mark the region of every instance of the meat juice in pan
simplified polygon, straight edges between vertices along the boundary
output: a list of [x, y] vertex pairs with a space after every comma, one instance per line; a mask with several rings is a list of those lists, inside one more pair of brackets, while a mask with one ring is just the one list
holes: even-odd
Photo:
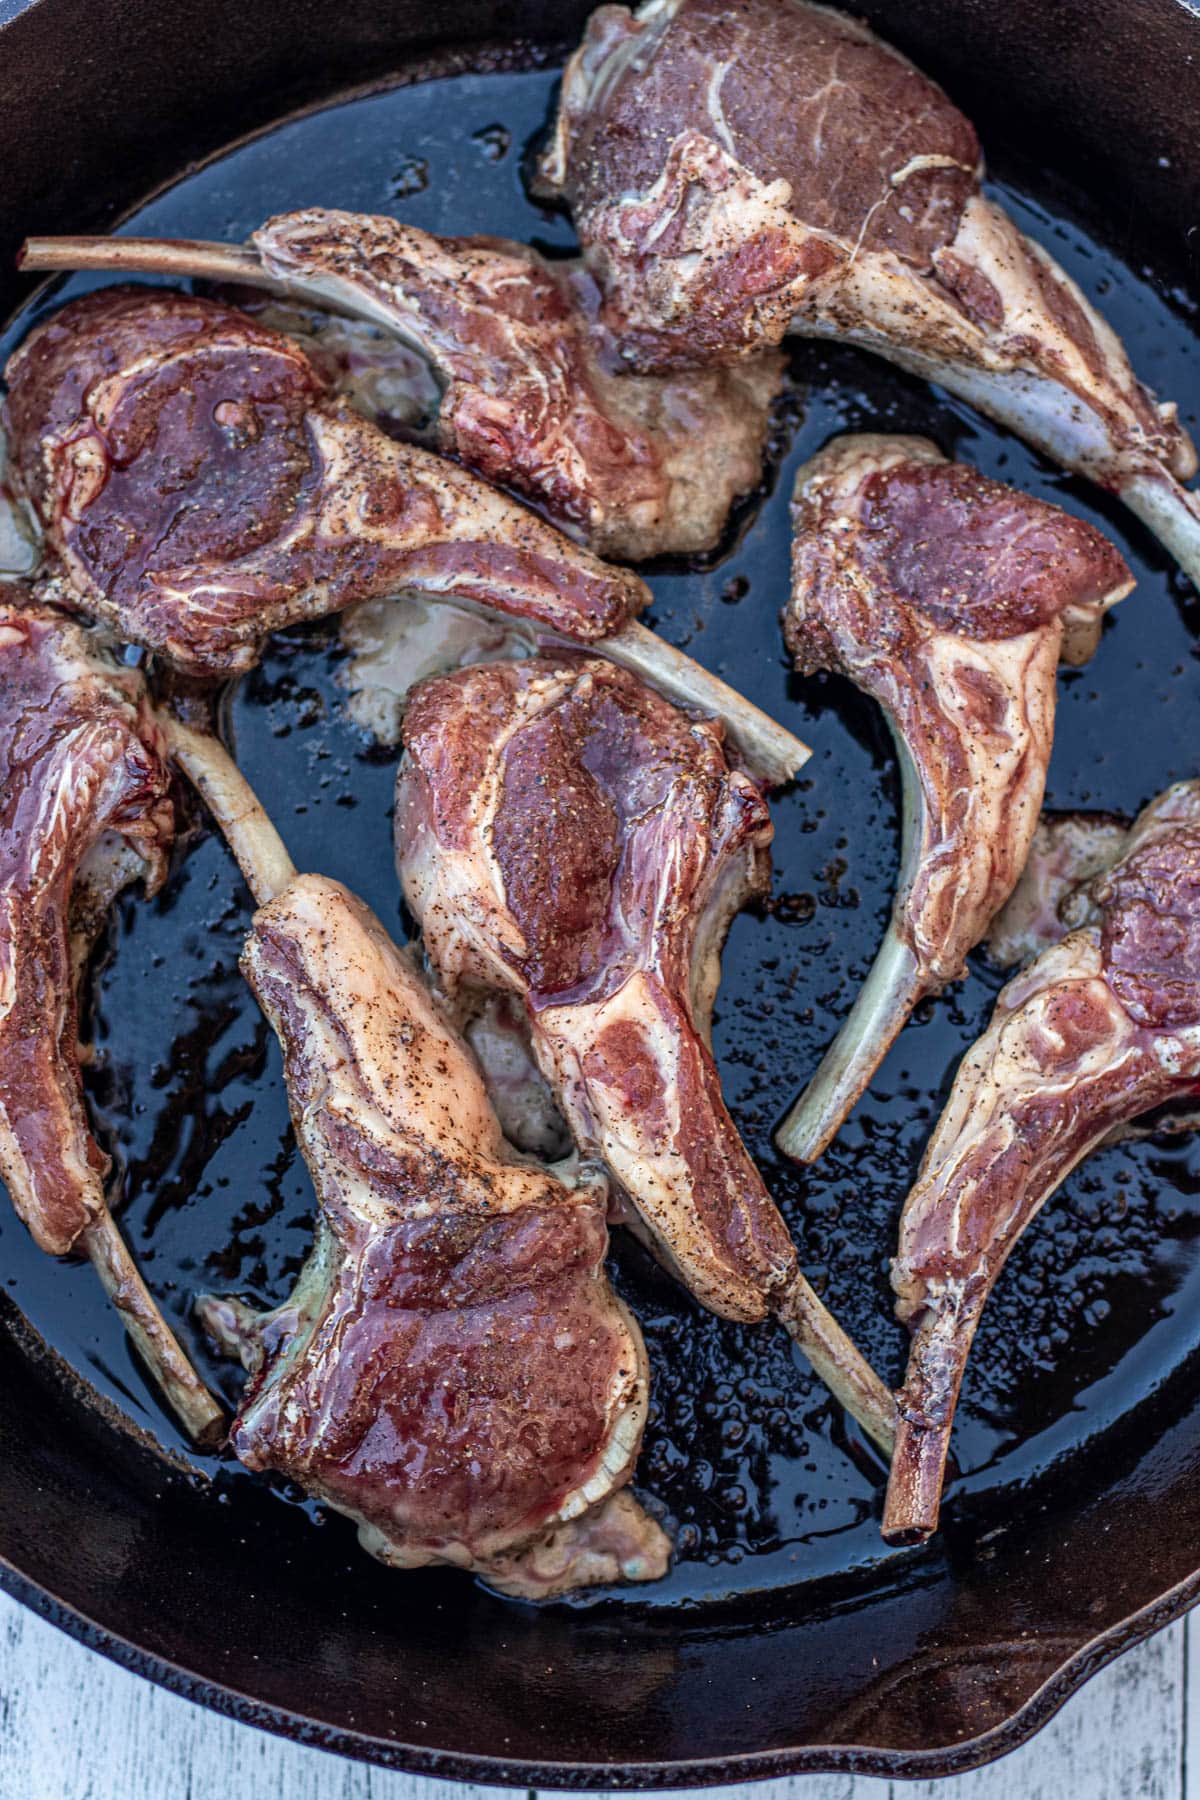
[[[771, 1128], [812, 1071], [872, 960], [891, 902], [898, 850], [898, 785], [888, 736], [875, 709], [840, 680], [789, 676], [777, 620], [788, 582], [788, 497], [795, 468], [839, 430], [907, 431], [1103, 525], [1139, 578], [1087, 667], [1063, 671], [1048, 805], [1134, 810], [1170, 781], [1197, 773], [1200, 602], [1135, 522], [974, 414], [861, 352], [793, 341], [790, 390], [776, 418], [768, 482], [740, 512], [723, 552], [699, 565], [651, 566], [657, 627], [806, 738], [815, 754], [794, 788], [774, 802], [776, 883], [770, 908], [735, 920], [725, 955], [714, 1040], [729, 1105], [797, 1239], [802, 1265], [880, 1371], [897, 1379], [907, 1350], [886, 1277], [900, 1207], [959, 1054], [984, 1026], [1002, 976], [977, 954], [967, 981], [919, 1010], [847, 1126], [816, 1167], [801, 1171], [773, 1150]], [[969, 1555], [993, 1527], [1020, 1530], [1022, 1508], [1068, 1503], [1073, 1481], [1101, 1482], [1129, 1439], [1194, 1382], [1200, 1345], [1200, 1142], [1151, 1140], [1098, 1153], [1063, 1188], [1015, 1252], [990, 1301], [968, 1370], [953, 1446], [959, 1467], [940, 1547], [889, 1554], [878, 1539], [879, 1474], [780, 1331], [735, 1326], [699, 1310], [625, 1234], [616, 1234], [615, 1281], [644, 1324], [654, 1393], [638, 1485], [676, 1533], [677, 1563], [665, 1582], [612, 1596], [625, 1608], [734, 1595], [752, 1589], [886, 1579], [897, 1556]], [[236, 966], [251, 906], [219, 838], [205, 825], [157, 901], [123, 895], [92, 985], [89, 1102], [124, 1191], [123, 1223], [151, 1288], [230, 1400], [239, 1376], [207, 1353], [187, 1315], [197, 1289], [239, 1290], [266, 1304], [287, 1291], [310, 1241], [312, 1190], [291, 1138], [278, 1049]], [[554, 252], [572, 243], [566, 219], [527, 200], [522, 156], [551, 110], [553, 71], [458, 73], [353, 99], [287, 122], [193, 171], [130, 216], [139, 234], [240, 240], [272, 213], [313, 204], [392, 213], [429, 231], [502, 233]], [[337, 622], [279, 637], [226, 710], [240, 764], [272, 810], [297, 863], [343, 880], [403, 934], [389, 823], [395, 756], [368, 744], [346, 717]], [[1118, 329], [1139, 372], [1195, 425], [1200, 386], [1193, 303], [1103, 248], [1104, 223], [1082, 196], [1064, 197], [1025, 173], [999, 194], [1022, 228], [1046, 244]], [[0, 1254], [8, 1296], [34, 1333], [169, 1451], [216, 1478], [217, 1498], [236, 1503], [253, 1476], [191, 1453], [157, 1403], [87, 1267], [51, 1265], [7, 1209], [0, 1213]], [[321, 1536], [321, 1555], [355, 1558], [351, 1527], [335, 1520]], [[98, 283], [79, 276], [57, 288], [52, 303]], [[32, 323], [27, 311], [6, 332], [5, 355]], [[280, 1503], [308, 1504], [280, 1486]]]

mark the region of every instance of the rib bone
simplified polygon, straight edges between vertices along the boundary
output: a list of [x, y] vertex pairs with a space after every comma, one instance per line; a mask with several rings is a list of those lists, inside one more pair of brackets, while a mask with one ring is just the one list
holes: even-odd
[[1078, 893], [1076, 908], [1088, 921], [1045, 950], [1001, 991], [988, 1030], [964, 1058], [904, 1209], [893, 1273], [898, 1313], [914, 1332], [884, 1519], [884, 1535], [894, 1543], [920, 1542], [936, 1529], [947, 1448], [963, 1371], [985, 1301], [1015, 1243], [1066, 1176], [1097, 1146], [1124, 1132], [1141, 1114], [1200, 1096], [1200, 781], [1170, 788], [1141, 813], [1113, 865]]
[[216, 677], [252, 667], [269, 631], [404, 588], [513, 619], [529, 633], [604, 645], [604, 653], [646, 672], [687, 703], [725, 716], [751, 767], [772, 783], [788, 779], [807, 757], [806, 747], [717, 679], [631, 621], [650, 596], [636, 575], [604, 564], [525, 509], [453, 463], [392, 439], [326, 393], [317, 371], [298, 345], [227, 306], [167, 291], [108, 289], [75, 301], [34, 330], [10, 360], [5, 414], [17, 478], [38, 512], [61, 571], [51, 590], [56, 601], [98, 617], [129, 641], [147, 645], [183, 669]]
[[1071, 469], [1117, 494], [1156, 534], [1194, 580], [1200, 581], [1200, 499], [1180, 485], [1196, 471], [1196, 455], [1171, 403], [1159, 404], [1135, 376], [1119, 340], [1066, 273], [981, 192], [982, 160], [974, 129], [940, 89], [859, 23], [822, 5], [772, 0], [652, 0], [635, 14], [607, 4], [595, 12], [564, 77], [554, 138], [542, 165], [543, 187], [569, 203], [587, 264], [606, 296], [602, 317], [633, 368], [658, 370], [738, 358], [779, 342], [789, 332], [861, 345], [959, 395]]
[[811, 1161], [825, 1149], [862, 1093], [918, 1000], [953, 980], [1020, 876], [1038, 818], [1053, 735], [1058, 660], [1090, 648], [1104, 612], [1133, 586], [1126, 564], [1098, 531], [1065, 513], [946, 460], [924, 439], [862, 435], [837, 439], [798, 473], [794, 501], [793, 594], [784, 618], [785, 637], [800, 669], [840, 671], [881, 704], [897, 744], [904, 798], [901, 869], [888, 931], [871, 973], [808, 1088], [777, 1134], [780, 1147], [799, 1160]]
[[237, 1300], [206, 1296], [199, 1307], [211, 1334], [250, 1371], [230, 1442], [250, 1468], [277, 1468], [357, 1522], [363, 1547], [395, 1568], [442, 1562], [476, 1570], [498, 1591], [534, 1599], [601, 1582], [656, 1579], [667, 1568], [669, 1541], [628, 1492], [648, 1406], [648, 1367], [639, 1328], [604, 1277], [606, 1186], [593, 1172], [569, 1183], [506, 1147], [475, 1062], [376, 918], [339, 883], [297, 872], [248, 784], [216, 740], [168, 720], [171, 751], [204, 796], [260, 903], [242, 960], [243, 971], [281, 1040], [292, 1118], [321, 1203], [314, 1249], [289, 1299], [261, 1316]]
[[223, 1415], [164, 1321], [110, 1215], [104, 1184], [109, 1162], [89, 1131], [80, 1076], [77, 989], [96, 933], [121, 887], [140, 877], [152, 893], [164, 878], [175, 824], [166, 768], [140, 673], [120, 666], [97, 636], [9, 585], [0, 590], [0, 691], [5, 715], [0, 760], [0, 1169], [16, 1210], [41, 1248], [53, 1255], [87, 1254], [156, 1383], [192, 1438], [207, 1444], [223, 1434]]
[[410, 700], [396, 806], [397, 854], [408, 903], [422, 925], [426, 950], [447, 990], [510, 992], [524, 1007], [537, 1060], [583, 1153], [607, 1164], [664, 1261], [703, 1305], [726, 1317], [752, 1321], [780, 1317], [833, 1393], [885, 1450], [893, 1428], [893, 1398], [805, 1281], [785, 1226], [726, 1109], [707, 1037], [721, 943], [734, 910], [767, 884], [771, 822], [756, 787], [726, 763], [717, 726], [689, 720], [629, 675], [595, 658], [567, 655], [473, 667], [420, 685]]

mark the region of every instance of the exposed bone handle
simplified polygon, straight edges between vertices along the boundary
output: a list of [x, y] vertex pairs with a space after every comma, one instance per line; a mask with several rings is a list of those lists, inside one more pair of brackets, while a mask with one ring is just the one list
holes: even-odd
[[196, 278], [258, 286], [280, 293], [289, 292], [287, 283], [268, 274], [256, 252], [247, 247], [180, 239], [158, 240], [103, 236], [57, 236], [27, 238], [18, 254], [18, 267], [30, 271], [91, 270], [136, 273], [161, 273], [181, 279]]
[[224, 835], [255, 898], [260, 906], [278, 895], [295, 879], [297, 871], [280, 837], [257, 796], [219, 740], [210, 734], [198, 732], [167, 713], [158, 716], [171, 756], [198, 790]]
[[633, 621], [590, 647], [637, 674], [673, 700], [724, 721], [750, 772], [773, 786], [782, 785], [796, 774], [812, 754], [806, 745], [742, 695], [641, 624]]
[[1200, 589], [1200, 495], [1184, 488], [1166, 473], [1156, 473], [1132, 476], [1121, 488], [1121, 497], [1170, 553], [1196, 586]]
[[949, 1426], [944, 1430], [923, 1427], [910, 1421], [902, 1414], [899, 1422], [881, 1529], [885, 1542], [896, 1548], [917, 1546], [928, 1541], [937, 1531], [949, 1443]]
[[815, 1371], [837, 1399], [886, 1455], [891, 1456], [896, 1435], [897, 1411], [895, 1397], [822, 1302], [803, 1275], [797, 1274], [777, 1314]]
[[865, 983], [805, 1092], [790, 1110], [776, 1134], [776, 1142], [787, 1155], [804, 1163], [812, 1162], [822, 1154], [868, 1086], [885, 1055], [926, 987], [915, 954], [890, 921], [887, 934]]
[[222, 1409], [197, 1374], [159, 1310], [111, 1216], [105, 1211], [79, 1239], [129, 1334], [163, 1394], [191, 1438], [200, 1445], [214, 1446], [224, 1435], [226, 1421]]
[[981, 1295], [949, 1306], [918, 1329], [912, 1344], [904, 1386], [900, 1391], [898, 1426], [882, 1522], [882, 1534], [887, 1542], [898, 1547], [923, 1543], [937, 1531], [950, 1439], [958, 1394], [985, 1296]]

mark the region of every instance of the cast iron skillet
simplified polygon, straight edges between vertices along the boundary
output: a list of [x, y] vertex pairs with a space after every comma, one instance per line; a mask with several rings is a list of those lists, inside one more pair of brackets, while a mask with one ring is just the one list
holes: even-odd
[[[1192, 1603], [1200, 1580], [1200, 1148], [1151, 1142], [1096, 1159], [1029, 1233], [991, 1304], [964, 1397], [946, 1532], [923, 1552], [884, 1553], [877, 1535], [879, 1488], [846, 1453], [839, 1422], [776, 1334], [741, 1332], [700, 1315], [628, 1245], [617, 1251], [617, 1279], [645, 1320], [657, 1399], [640, 1478], [678, 1535], [678, 1566], [662, 1586], [542, 1610], [499, 1602], [454, 1574], [389, 1575], [295, 1494], [188, 1454], [143, 1385], [86, 1269], [52, 1265], [0, 1214], [0, 1582], [46, 1616], [140, 1672], [253, 1723], [395, 1767], [520, 1786], [680, 1786], [827, 1767], [930, 1776], [979, 1763], [1029, 1735], [1094, 1668]], [[777, 907], [734, 927], [716, 1041], [733, 1110], [795, 1230], [805, 1265], [890, 1376], [903, 1361], [883, 1271], [899, 1205], [955, 1059], [985, 1018], [1000, 977], [978, 959], [968, 982], [915, 1021], [826, 1165], [809, 1179], [778, 1162], [769, 1131], [861, 980], [887, 906], [896, 854], [892, 762], [874, 712], [837, 684], [788, 681], [774, 619], [787, 573], [786, 491], [794, 463], [847, 424], [917, 430], [1106, 524], [1134, 563], [1140, 583], [1089, 669], [1065, 678], [1051, 802], [1133, 809], [1169, 780], [1197, 773], [1200, 605], [1135, 526], [965, 411], [859, 354], [798, 347], [768, 485], [712, 566], [653, 570], [658, 626], [795, 723], [817, 750], [802, 782], [778, 803]], [[554, 60], [582, 25], [583, 5], [233, 3], [0, 0], [0, 299], [23, 300], [11, 254], [27, 230], [104, 229], [158, 184], [184, 176], [138, 211], [142, 230], [229, 238], [289, 204], [391, 207], [433, 230], [495, 230], [566, 246], [570, 229], [523, 198], [520, 152], [548, 113]], [[1071, 0], [1056, 6], [926, 0], [868, 6], [871, 21], [942, 79], [976, 119], [1022, 224], [1043, 235], [1128, 335], [1138, 367], [1193, 414], [1198, 394], [1192, 303], [1200, 196], [1200, 18], [1180, 0]], [[125, 1225], [162, 1302], [186, 1330], [188, 1295], [201, 1284], [279, 1294], [306, 1242], [309, 1188], [288, 1141], [277, 1057], [234, 966], [249, 908], [219, 843], [200, 835], [159, 902], [123, 901], [97, 981], [91, 1024], [101, 1055], [89, 1096], [123, 1184]], [[272, 805], [299, 863], [344, 877], [401, 930], [386, 828], [392, 760], [366, 748], [342, 717], [335, 629], [285, 636], [231, 704], [237, 753]], [[383, 80], [386, 92], [314, 113], [189, 173], [235, 139], [349, 86]]]

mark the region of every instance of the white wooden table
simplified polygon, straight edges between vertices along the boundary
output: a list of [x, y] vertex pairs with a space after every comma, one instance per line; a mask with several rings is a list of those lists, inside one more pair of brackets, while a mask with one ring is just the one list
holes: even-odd
[[[507, 1790], [464, 1787], [375, 1770], [290, 1744], [210, 1713], [111, 1664], [0, 1595], [0, 1800], [505, 1800]], [[812, 1776], [740, 1789], [708, 1790], [717, 1797], [740, 1794], [749, 1800], [897, 1800], [1123, 1800], [1200, 1800], [1200, 1741], [1189, 1755], [1189, 1713], [1200, 1737], [1200, 1617], [1193, 1625], [1176, 1625], [1120, 1659], [1086, 1686], [1033, 1742], [985, 1770], [943, 1782], [904, 1784], [864, 1778]]]

